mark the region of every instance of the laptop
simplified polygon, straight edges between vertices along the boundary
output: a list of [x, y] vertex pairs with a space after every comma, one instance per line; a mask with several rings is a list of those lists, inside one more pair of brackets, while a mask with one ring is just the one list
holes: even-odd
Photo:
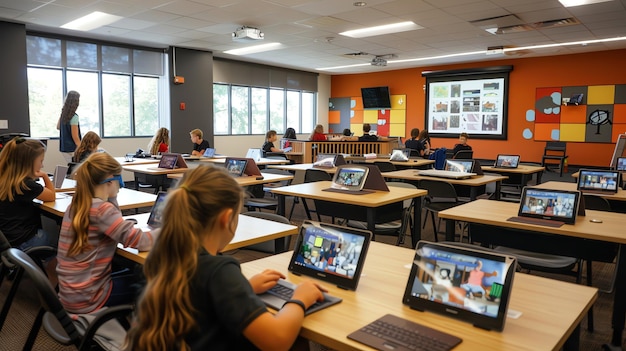
[[417, 245], [411, 270], [403, 298], [403, 303], [414, 310], [435, 312], [470, 323], [477, 327], [489, 330], [502, 331], [504, 328], [517, 260], [514, 257], [482, 249], [438, 243], [420, 241]]
[[243, 175], [247, 165], [248, 161], [247, 159], [246, 159], [227, 158], [225, 162], [225, 167], [227, 171], [231, 176], [236, 177], [240, 177]]
[[520, 155], [507, 155], [499, 154], [495, 162], [494, 167], [497, 168], [517, 168], [519, 164], [520, 159]]
[[450, 171], [458, 172], [469, 173], [473, 172], [475, 161], [471, 159], [446, 159], [445, 170]]
[[590, 193], [611, 195], [616, 194], [620, 185], [620, 170], [599, 170], [581, 169], [578, 176], [577, 189], [583, 193]]
[[391, 161], [408, 162], [410, 157], [410, 149], [394, 149], [389, 159]]
[[318, 168], [333, 168], [337, 166], [337, 159], [338, 155], [336, 154], [318, 154], [317, 153], [315, 162], [313, 163], [313, 167]]
[[66, 178], [69, 168], [70, 167], [61, 165], [57, 165], [55, 168], [53, 175], [54, 188], [57, 189], [62, 189], [64, 181]]
[[208, 158], [214, 158], [216, 150], [214, 149], [216, 148], [207, 148], [204, 153], [203, 156], [203, 157]]
[[147, 222], [147, 226], [151, 229], [161, 228], [162, 223], [163, 211], [165, 207], [165, 201], [167, 193], [161, 190], [157, 195], [154, 205], [153, 205]]
[[616, 168], [617, 170], [622, 172], [626, 171], [626, 157], [620, 157], [617, 159]]
[[282, 138], [280, 141], [280, 149], [284, 151], [282, 152], [290, 152], [292, 149], [291, 144], [291, 140]]
[[160, 162], [156, 168], [148, 168], [155, 170], [164, 170], [180, 168], [188, 168], [187, 164], [181, 154], [175, 153], [167, 153], [161, 155]]
[[262, 155], [262, 150], [258, 148], [249, 148], [247, 152], [245, 158], [249, 158], [255, 160], [253, 161], [258, 161], [261, 159]]
[[579, 191], [570, 191], [524, 187], [522, 191], [518, 212], [518, 216], [507, 219], [508, 221], [519, 222], [556, 227], [566, 224], [574, 224], [579, 210], [579, 204], [581, 196]]
[[416, 173], [417, 175], [441, 178], [456, 179], [465, 179], [470, 178], [477, 175], [476, 173], [471, 173], [446, 170], [429, 169], [425, 170], [421, 170]]
[[255, 176], [259, 179], [263, 179], [261, 172], [254, 159], [249, 158], [245, 158], [227, 157], [225, 162], [227, 170], [229, 169], [228, 164], [233, 161], [237, 161], [236, 164], [243, 165], [243, 161], [247, 161], [244, 166], [243, 174], [238, 175], [240, 176]]
[[331, 189], [347, 191], [348, 192], [360, 192], [364, 186], [370, 169], [371, 168], [359, 165], [344, 165], [338, 167], [333, 177], [331, 185]]
[[[297, 275], [302, 275], [317, 279], [327, 284], [334, 285], [346, 290], [356, 290], [361, 274], [371, 239], [371, 232], [347, 227], [310, 221], [304, 221], [300, 229], [292, 256], [287, 269]], [[277, 289], [272, 288], [267, 292], [258, 296], [266, 305], [276, 310], [280, 309], [289, 297], [273, 291], [280, 290], [284, 287], [293, 288], [294, 284], [284, 280], [279, 280]], [[325, 298], [323, 302], [315, 304], [308, 309], [305, 314], [309, 314], [341, 302], [341, 298], [335, 297], [325, 293]]]

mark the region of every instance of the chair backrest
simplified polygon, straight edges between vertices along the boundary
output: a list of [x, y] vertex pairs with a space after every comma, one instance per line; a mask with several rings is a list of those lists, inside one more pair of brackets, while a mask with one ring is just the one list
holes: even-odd
[[546, 144], [544, 151], [544, 155], [557, 153], [561, 153], [566, 156], [566, 142], [556, 141], [547, 141]]
[[391, 162], [383, 161], [375, 161], [374, 164], [375, 165], [378, 167], [381, 172], [385, 172], [396, 171], [396, 167]]
[[459, 150], [453, 157], [453, 159], [472, 159], [473, 157], [473, 150]]
[[274, 213], [268, 212], [253, 211], [243, 212], [242, 214], [247, 216], [264, 219], [273, 221], [286, 224], [291, 224], [289, 220], [285, 217]]
[[[262, 170], [262, 173], [276, 174], [279, 175], [286, 175], [290, 176], [293, 174], [288, 171], [279, 169], [269, 168], [265, 168], [267, 169]], [[284, 186], [290, 185], [292, 180], [283, 180], [285, 181], [280, 181], [281, 185]]]
[[8, 260], [12, 263], [20, 267], [31, 279], [38, 293], [43, 309], [55, 316], [62, 326], [74, 345], [80, 346], [81, 337], [72, 320], [58, 298], [55, 290], [52, 286], [46, 275], [31, 258], [24, 252], [18, 249], [10, 248], [6, 253]]
[[443, 181], [439, 181], [423, 179], [418, 182], [418, 188], [428, 190], [427, 199], [435, 200], [438, 202], [458, 202], [458, 199], [456, 191], [453, 185], [447, 182]]
[[[390, 187], [397, 187], [409, 189], [417, 189], [417, 186], [413, 185], [413, 184], [402, 182], [386, 182], [386, 184]], [[408, 199], [403, 201], [403, 208], [406, 209], [410, 207], [413, 202], [413, 199]]]
[[611, 206], [608, 200], [600, 196], [588, 194], [583, 194], [584, 199], [584, 203], [585, 209], [605, 211], [611, 211]]
[[314, 169], [308, 169], [305, 171], [304, 182], [305, 183], [307, 183], [321, 181], [328, 181], [332, 180], [332, 176], [327, 172], [322, 170]]

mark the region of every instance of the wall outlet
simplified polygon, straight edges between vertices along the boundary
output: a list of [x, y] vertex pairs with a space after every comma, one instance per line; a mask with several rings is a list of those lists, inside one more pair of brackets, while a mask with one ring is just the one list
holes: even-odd
[[0, 129], [8, 129], [8, 120], [0, 120]]

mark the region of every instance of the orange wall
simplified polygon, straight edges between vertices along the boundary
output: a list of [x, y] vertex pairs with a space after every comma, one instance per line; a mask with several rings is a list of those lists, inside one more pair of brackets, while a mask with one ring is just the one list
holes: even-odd
[[[522, 138], [522, 131], [527, 128], [534, 130], [533, 123], [526, 121], [526, 111], [534, 108], [535, 90], [540, 87], [582, 86], [616, 84], [626, 84], [626, 65], [624, 60], [626, 49], [591, 53], [533, 58], [512, 59], [455, 65], [437, 66], [362, 74], [334, 75], [331, 79], [331, 97], [345, 97], [360, 96], [360, 87], [389, 85], [391, 94], [406, 94], [407, 110], [407, 132], [416, 127], [421, 130], [424, 126], [425, 94], [423, 89], [425, 78], [421, 76], [422, 71], [445, 70], [464, 68], [473, 68], [506, 65], [513, 65], [509, 83], [508, 140], [501, 141], [470, 139], [469, 144], [474, 148], [474, 157], [482, 159], [495, 159], [498, 153], [520, 154], [523, 162], [540, 162], [545, 142], [538, 142]], [[569, 163], [573, 165], [605, 166], [609, 165], [615, 144], [601, 143], [578, 143], [568, 142]], [[441, 138], [432, 138], [433, 147], [453, 147], [457, 139]]]

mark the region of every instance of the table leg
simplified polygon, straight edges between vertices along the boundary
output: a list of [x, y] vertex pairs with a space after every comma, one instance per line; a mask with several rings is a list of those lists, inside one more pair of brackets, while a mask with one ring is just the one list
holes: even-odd
[[563, 350], [568, 351], [578, 351], [580, 347], [580, 324], [576, 326], [576, 327], [565, 342], [564, 347], [563, 345]]
[[502, 181], [496, 181], [495, 188], [495, 192], [494, 194], [495, 200], [500, 200], [501, 198], [501, 193]]
[[536, 184], [541, 184], [541, 179], [543, 171], [539, 171], [538, 173], [537, 171], [537, 177]]
[[445, 236], [445, 240], [448, 241], [454, 241], [455, 237], [455, 231], [456, 221], [454, 220], [449, 219], [445, 219], [446, 229]]
[[476, 200], [478, 189], [479, 188], [475, 186], [471, 186], [470, 189], [470, 201], [472, 201]]
[[622, 336], [625, 324], [626, 310], [626, 300], [625, 296], [626, 292], [626, 256], [625, 252], [626, 248], [626, 244], [621, 244], [619, 249], [621, 253], [618, 260], [616, 269], [618, 269], [615, 284], [614, 300], [612, 322], [613, 330], [612, 345], [617, 346], [622, 346]]
[[368, 230], [372, 232], [372, 240], [375, 240], [375, 224], [376, 212], [376, 208], [371, 207], [367, 207], [367, 226]]
[[286, 211], [285, 206], [286, 208], [285, 201], [286, 196], [281, 194], [278, 194], [278, 199], [277, 214], [282, 215], [280, 216], [285, 216]]
[[415, 248], [419, 240], [421, 240], [421, 224], [422, 202], [422, 196], [413, 199], [414, 203], [413, 211], [414, 209], [413, 218], [413, 226], [411, 234], [411, 243], [413, 248]]

